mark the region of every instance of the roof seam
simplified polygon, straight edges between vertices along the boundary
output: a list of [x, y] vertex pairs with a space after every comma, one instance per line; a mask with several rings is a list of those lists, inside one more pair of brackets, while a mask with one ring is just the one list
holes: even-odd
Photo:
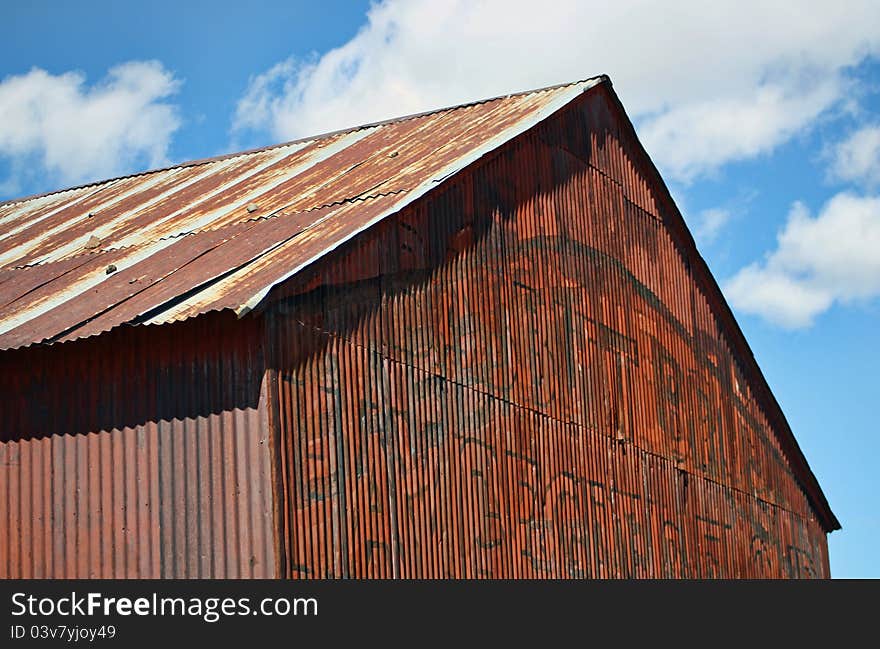
[[[222, 281], [227, 277], [253, 264], [274, 250], [295, 239], [333, 215], [332, 212], [307, 225], [285, 239], [277, 242], [270, 248], [232, 268], [193, 287], [186, 292], [158, 305], [126, 322], [119, 323], [117, 326], [140, 324], [157, 314], [165, 311], [193, 296], [202, 292]], [[70, 335], [99, 317], [135, 296], [131, 295], [122, 300], [107, 307], [100, 312], [72, 325], [67, 329], [55, 335], [41, 340], [38, 344], [51, 344]], [[182, 266], [172, 271], [136, 293], [139, 294], [164, 281], [195, 261], [195, 258]], [[225, 242], [220, 242], [209, 249], [199, 254], [196, 259], [222, 246]], [[406, 190], [399, 190], [376, 196], [375, 198], [402, 193]], [[274, 217], [270, 215], [261, 219], [266, 220]], [[351, 202], [345, 201], [336, 204], [339, 205]], [[255, 222], [261, 218], [249, 219]], [[367, 200], [365, 196], [361, 201]]]
[[285, 212], [283, 207], [276, 210], [269, 214], [245, 219], [224, 224], [216, 228], [202, 228], [180, 232], [153, 239], [141, 241], [129, 245], [104, 248], [87, 251], [53, 260], [10, 266], [0, 267], [0, 271], [9, 270], [17, 270], [24, 271], [34, 268], [46, 267], [52, 264], [60, 263], [92, 255], [102, 255], [124, 250], [130, 250], [145, 247], [162, 241], [211, 232], [218, 232], [248, 223], [254, 223], [280, 217], [291, 217], [336, 206], [356, 203], [389, 196], [406, 193], [409, 188], [402, 188], [394, 190], [340, 199], [304, 209], [289, 212]]

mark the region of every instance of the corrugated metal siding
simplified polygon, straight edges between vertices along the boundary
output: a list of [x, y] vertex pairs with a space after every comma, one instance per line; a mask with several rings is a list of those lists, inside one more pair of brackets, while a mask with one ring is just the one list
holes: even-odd
[[633, 162], [632, 143], [622, 136], [603, 98], [592, 95], [504, 147], [494, 159], [464, 174], [334, 255], [327, 263], [277, 289], [268, 316], [273, 339], [271, 399], [280, 425], [285, 573], [295, 577], [828, 577], [826, 535], [791, 465], [772, 406], [755, 394], [754, 362], [735, 352], [716, 298], [695, 273], [660, 191]]
[[251, 318], [237, 322], [231, 315], [216, 314], [184, 323], [114, 332], [102, 338], [57, 346], [19, 350], [0, 355], [0, 393], [4, 394], [0, 422], [0, 578], [217, 577], [271, 577], [276, 570], [272, 461], [269, 445], [260, 323]]

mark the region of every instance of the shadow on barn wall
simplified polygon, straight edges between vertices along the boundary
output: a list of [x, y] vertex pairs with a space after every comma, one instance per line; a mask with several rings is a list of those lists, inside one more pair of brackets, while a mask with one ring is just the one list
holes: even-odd
[[237, 321], [232, 313], [212, 313], [192, 320], [163, 326], [123, 327], [97, 337], [46, 347], [36, 346], [0, 354], [2, 462], [0, 475], [0, 567], [0, 577], [263, 577], [275, 575], [274, 519], [268, 430], [264, 409], [259, 409], [261, 382], [264, 372], [261, 323], [256, 317]]
[[626, 187], [639, 177], [599, 143], [613, 140], [612, 130], [594, 129], [595, 141], [578, 145], [617, 160], [618, 180], [590, 165], [591, 155], [574, 155], [555, 128], [577, 128], [563, 119], [517, 139], [497, 155], [336, 253], [327, 262], [272, 292], [267, 308], [274, 419], [280, 423], [282, 498], [282, 574], [294, 577], [677, 576], [815, 576], [828, 573], [823, 536], [712, 309], [657, 206], [663, 198], [647, 187]]

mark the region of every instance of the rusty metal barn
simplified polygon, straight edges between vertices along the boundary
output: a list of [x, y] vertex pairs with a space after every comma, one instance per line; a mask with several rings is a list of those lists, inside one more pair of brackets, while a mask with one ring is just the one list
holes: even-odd
[[720, 291], [606, 77], [448, 108], [220, 158], [186, 164], [0, 204], [0, 577], [829, 577], [826, 533], [840, 528]]

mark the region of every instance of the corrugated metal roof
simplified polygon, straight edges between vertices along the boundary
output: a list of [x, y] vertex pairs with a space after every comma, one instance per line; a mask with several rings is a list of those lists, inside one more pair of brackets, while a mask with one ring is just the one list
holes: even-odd
[[492, 99], [384, 122], [240, 154], [205, 160], [7, 203], [0, 207], [0, 350], [44, 342], [56, 342], [94, 335], [126, 323], [166, 323], [214, 310], [234, 309], [240, 316], [255, 307], [275, 284], [288, 278], [370, 226], [401, 209], [477, 159], [535, 125], [605, 78], [595, 79]]

